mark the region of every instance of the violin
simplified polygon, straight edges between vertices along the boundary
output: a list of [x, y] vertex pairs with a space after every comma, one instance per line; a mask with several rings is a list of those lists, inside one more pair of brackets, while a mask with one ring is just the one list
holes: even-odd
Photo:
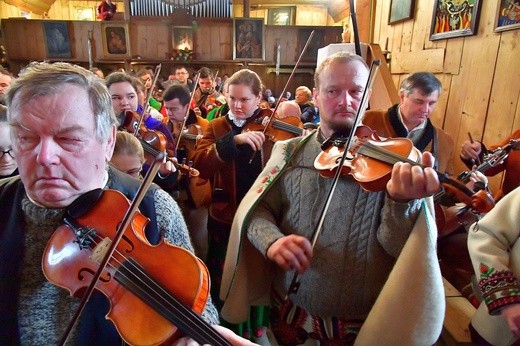
[[[201, 344], [222, 345], [231, 345], [200, 316], [204, 308], [209, 295], [209, 274], [203, 262], [188, 251], [163, 241], [156, 245], [150, 244], [146, 238], [144, 230], [149, 220], [137, 211], [128, 222], [125, 213], [130, 204], [124, 195], [118, 191], [97, 189], [80, 196], [68, 209], [63, 224], [55, 231], [45, 249], [42, 262], [43, 271], [49, 282], [69, 290], [73, 296], [82, 296], [87, 286], [93, 282], [98, 270], [102, 268], [94, 288], [106, 296], [110, 303], [110, 310], [107, 316], [114, 324], [121, 337], [129, 344], [146, 345], [169, 344], [184, 335], [188, 335]], [[122, 237], [117, 238], [120, 224], [129, 226], [123, 229]], [[116, 248], [110, 252], [112, 245]]]
[[[390, 179], [393, 165], [398, 162], [405, 162], [415, 166], [423, 166], [418, 163], [421, 153], [413, 145], [412, 141], [406, 138], [393, 138], [382, 140], [375, 131], [366, 126], [359, 126], [355, 131], [356, 141], [350, 151], [351, 156], [345, 160], [345, 164], [340, 168], [337, 160], [342, 156], [345, 150], [344, 146], [337, 148], [337, 142], [327, 143], [328, 147], [319, 154], [315, 161], [315, 166], [324, 177], [330, 177], [332, 173], [339, 169], [341, 175], [350, 174], [362, 188], [368, 191], [379, 191], [385, 189], [387, 183]], [[452, 178], [447, 174], [436, 171], [443, 190], [447, 190], [477, 213], [487, 212], [493, 208], [494, 202], [490, 195], [482, 189], [475, 194], [460, 181]]]
[[303, 131], [303, 126], [301, 121], [299, 118], [290, 116], [281, 118], [276, 114], [273, 115], [273, 110], [258, 108], [251, 118], [252, 120], [247, 123], [244, 129], [246, 131], [260, 131], [265, 133], [266, 138], [274, 142], [291, 138], [302, 135]]
[[[440, 238], [445, 237], [460, 229], [460, 227], [470, 224], [476, 221], [476, 217], [472, 212], [468, 213], [470, 208], [467, 205], [462, 207], [454, 206], [447, 208], [441, 208], [437, 202], [435, 205], [436, 209], [436, 222], [439, 231], [438, 233]], [[503, 163], [510, 153], [512, 151], [520, 149], [520, 140], [511, 139], [505, 146], [497, 148], [484, 155], [482, 162], [475, 168], [470, 171], [464, 171], [457, 176], [457, 179], [466, 184], [469, 180], [473, 172], [485, 173], [486, 171]], [[441, 191], [434, 195], [434, 201], [438, 201], [444, 195], [444, 191]]]
[[136, 133], [136, 136], [140, 141], [145, 153], [146, 162], [148, 163], [156, 157], [158, 152], [166, 151], [167, 155], [166, 160], [171, 162], [175, 166], [178, 171], [191, 177], [199, 176], [198, 170], [186, 164], [181, 164], [168, 158], [174, 156], [175, 151], [172, 144], [168, 142], [164, 134], [158, 131], [149, 130], [141, 123], [140, 127], [136, 130], [138, 123], [138, 119], [139, 115], [137, 113], [130, 111], [126, 111], [125, 114], [124, 119], [120, 128], [131, 133]]
[[181, 131], [180, 127], [183, 125], [181, 123], [177, 123], [174, 127], [174, 138], [181, 138], [177, 146], [177, 150], [181, 150], [181, 149], [190, 151], [195, 149], [196, 141], [203, 136], [202, 129], [199, 125], [193, 124], [186, 126]]

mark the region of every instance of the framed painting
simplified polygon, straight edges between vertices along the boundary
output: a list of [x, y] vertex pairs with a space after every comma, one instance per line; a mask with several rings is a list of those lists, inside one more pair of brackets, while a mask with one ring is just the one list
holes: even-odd
[[193, 50], [194, 45], [193, 40], [193, 28], [189, 26], [175, 26], [172, 30], [172, 46], [174, 50]]
[[103, 51], [106, 58], [113, 58], [130, 57], [129, 25], [125, 23], [106, 22], [108, 23], [101, 23], [102, 38], [103, 44]]
[[297, 61], [299, 57], [302, 53], [304, 47], [313, 30], [314, 30], [314, 34], [307, 48], [303, 54], [300, 62], [309, 62], [316, 63], [317, 59], [318, 49], [324, 47], [325, 31], [321, 29], [306, 28], [298, 29], [297, 46], [297, 55], [294, 60]]
[[430, 32], [430, 40], [434, 40], [475, 35], [477, 33], [480, 14], [480, 9], [482, 0], [468, 0], [464, 1], [452, 0], [435, 0]]
[[95, 19], [95, 11], [94, 7], [76, 6], [74, 8], [74, 16], [75, 20], [88, 21], [94, 21]]
[[495, 32], [499, 32], [514, 29], [520, 28], [520, 5], [518, 1], [504, 0], [500, 0], [497, 11], [496, 20]]
[[391, 0], [390, 10], [389, 13], [388, 24], [394, 24], [408, 20], [413, 18], [414, 10], [415, 0]]
[[294, 7], [281, 7], [279, 8], [272, 8], [268, 9], [268, 14], [267, 25], [282, 25], [284, 26], [289, 25], [294, 25]]
[[71, 58], [71, 49], [68, 29], [67, 22], [63, 21], [42, 21], [45, 46], [46, 50], [46, 54], [47, 58]]
[[264, 27], [264, 19], [244, 18], [236, 18], [233, 22], [233, 60], [256, 61], [261, 61], [265, 60]]

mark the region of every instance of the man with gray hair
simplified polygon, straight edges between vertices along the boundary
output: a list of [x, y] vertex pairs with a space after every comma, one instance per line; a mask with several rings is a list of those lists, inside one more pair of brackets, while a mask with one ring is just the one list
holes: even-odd
[[[141, 182], [109, 167], [108, 163], [113, 153], [116, 130], [116, 120], [109, 93], [103, 81], [86, 69], [66, 63], [32, 63], [16, 79], [7, 93], [8, 119], [11, 129], [12, 146], [21, 176], [2, 180], [0, 184], [0, 219], [2, 223], [0, 230], [0, 344], [31, 344], [48, 345], [55, 344], [62, 335], [78, 304], [77, 299], [71, 298], [69, 292], [48, 282], [42, 270], [42, 258], [46, 245], [54, 231], [64, 223], [64, 216], [77, 211], [70, 204], [80, 205], [84, 211], [93, 205], [77, 199], [93, 189], [117, 189], [129, 199], [133, 199]], [[148, 191], [140, 205], [140, 210], [149, 220], [145, 228], [146, 239], [152, 244], [158, 244], [162, 239], [193, 252], [186, 226], [178, 206], [167, 193], [153, 185]], [[121, 344], [121, 339], [110, 321], [104, 318], [109, 308], [107, 300], [99, 293], [94, 293], [82, 313], [78, 327], [74, 329], [71, 337], [77, 344]], [[217, 325], [219, 316], [209, 300], [201, 316], [209, 323]], [[120, 213], [119, 208], [113, 208], [112, 213]], [[139, 323], [131, 328], [142, 328]]]
[[378, 135], [386, 137], [400, 137], [409, 138], [420, 151], [430, 151], [436, 159], [436, 168], [441, 172], [453, 173], [453, 160], [454, 142], [450, 135], [440, 128], [434, 126], [429, 119], [435, 108], [442, 89], [441, 82], [430, 72], [417, 72], [409, 75], [402, 81], [399, 92], [400, 103], [392, 106], [387, 110], [371, 110], [366, 112], [363, 122], [367, 126], [378, 129]]

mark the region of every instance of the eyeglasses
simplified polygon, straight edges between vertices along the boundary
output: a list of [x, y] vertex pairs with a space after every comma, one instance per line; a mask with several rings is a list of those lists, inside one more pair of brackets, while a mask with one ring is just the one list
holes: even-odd
[[12, 148], [10, 149], [3, 151], [5, 150], [0, 150], [1, 152], [0, 159], [3, 158], [4, 154], [9, 154], [9, 156], [11, 156], [14, 160], [15, 156], [13, 152]]

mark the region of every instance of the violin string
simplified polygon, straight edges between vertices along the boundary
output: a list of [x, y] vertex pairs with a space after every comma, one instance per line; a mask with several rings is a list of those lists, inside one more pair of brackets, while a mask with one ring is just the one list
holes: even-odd
[[[153, 278], [152, 278], [138, 266], [131, 261], [116, 248], [113, 255], [107, 265], [131, 282], [139, 281], [141, 287], [146, 287], [149, 291], [154, 293], [157, 297], [162, 298], [160, 302], [156, 299], [150, 296], [148, 298], [163, 306], [168, 305], [170, 311], [175, 311], [178, 319], [182, 319], [185, 323], [190, 322], [198, 322], [191, 320], [197, 319], [199, 323], [195, 323], [192, 325], [186, 325], [186, 329], [189, 329], [193, 334], [187, 333], [191, 336], [196, 335], [201, 335], [200, 331], [207, 340], [219, 341], [214, 339], [216, 337], [220, 340], [220, 335], [206, 323], [200, 323], [201, 317], [190, 308], [187, 307], [183, 310], [172, 304], [171, 300], [181, 303], [160, 285], [155, 285], [162, 293], [142, 280], [138, 275], [131, 271], [128, 273], [133, 274], [134, 278], [128, 276], [118, 269], [118, 268], [123, 266], [123, 262], [120, 259], [116, 258], [116, 255], [120, 256], [127, 263], [138, 273], [142, 276], [148, 278], [150, 282], [156, 283]], [[97, 245], [100, 243], [93, 239], [93, 245]], [[112, 262], [112, 260], [118, 264], [116, 267]], [[214, 343], [217, 345], [220, 343]]]
[[284, 130], [291, 133], [299, 135], [303, 134], [302, 133], [303, 129], [293, 125], [285, 123], [285, 122], [278, 120], [274, 120], [273, 123], [273, 128]]

